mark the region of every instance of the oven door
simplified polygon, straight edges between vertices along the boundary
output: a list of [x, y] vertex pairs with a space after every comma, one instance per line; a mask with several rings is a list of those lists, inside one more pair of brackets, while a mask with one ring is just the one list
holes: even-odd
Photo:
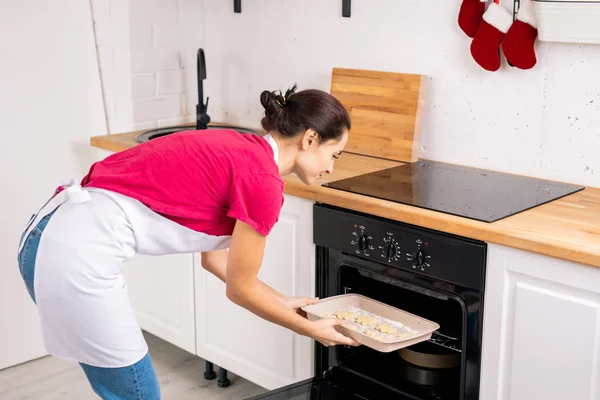
[[317, 377], [303, 381], [248, 398], [245, 400], [359, 400], [404, 400], [409, 399], [416, 400], [417, 398], [398, 394], [359, 378], [355, 375], [345, 372], [338, 367], [334, 367], [322, 377]]

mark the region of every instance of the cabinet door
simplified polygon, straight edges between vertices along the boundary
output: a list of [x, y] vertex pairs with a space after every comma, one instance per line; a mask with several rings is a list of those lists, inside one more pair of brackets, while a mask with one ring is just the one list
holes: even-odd
[[[153, 256], [137, 255], [125, 265], [125, 274], [129, 295], [139, 324], [142, 329], [159, 337], [166, 341], [191, 353], [195, 353], [194, 279], [193, 262], [193, 254], [183, 254], [179, 255]], [[113, 153], [101, 149], [96, 149], [96, 159], [100, 160]]]
[[494, 245], [488, 247], [488, 257], [484, 319], [482, 386], [481, 398], [488, 400], [500, 399], [521, 400], [537, 399], [551, 400], [568, 399], [587, 400], [600, 399], [600, 269]]
[[[225, 284], [202, 268], [199, 253], [195, 259], [196, 293], [197, 355], [233, 372], [267, 389], [279, 387], [314, 376], [312, 340], [264, 320], [231, 302], [225, 295]], [[258, 277], [275, 289], [288, 296], [314, 297], [315, 254], [312, 231], [312, 201], [286, 195], [280, 219], [268, 237], [263, 262]]]

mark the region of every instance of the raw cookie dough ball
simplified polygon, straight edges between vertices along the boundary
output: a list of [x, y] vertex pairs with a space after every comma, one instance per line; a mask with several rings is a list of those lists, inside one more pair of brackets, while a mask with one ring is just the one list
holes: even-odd
[[390, 325], [384, 324], [381, 324], [377, 325], [375, 329], [376, 329], [382, 333], [387, 334], [395, 334], [397, 331], [398, 330], [394, 327]]
[[360, 327], [353, 323], [349, 323], [346, 322], [342, 323], [342, 327], [343, 326], [354, 331], [359, 332], [360, 332]]
[[410, 332], [400, 332], [402, 333], [398, 333], [397, 332], [396, 337], [401, 339], [405, 338], [412, 335], [411, 334]]
[[370, 337], [377, 337], [378, 335], [378, 333], [372, 330], [368, 329], [364, 331], [364, 334]]
[[345, 310], [339, 310], [341, 311], [336, 311], [333, 315], [340, 319], [349, 320], [353, 320], [356, 318], [356, 314], [354, 312]]
[[357, 322], [362, 325], [371, 325], [373, 324], [378, 320], [374, 317], [366, 315], [365, 315], [357, 318], [356, 321]]

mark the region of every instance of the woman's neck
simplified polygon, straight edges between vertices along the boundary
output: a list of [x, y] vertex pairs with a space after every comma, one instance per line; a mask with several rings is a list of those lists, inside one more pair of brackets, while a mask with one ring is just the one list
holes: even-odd
[[270, 132], [269, 134], [271, 135], [277, 144], [278, 148], [278, 156], [277, 163], [278, 167], [279, 175], [283, 177], [292, 173], [294, 168], [295, 160], [297, 152], [297, 143], [293, 140], [283, 138], [276, 132]]

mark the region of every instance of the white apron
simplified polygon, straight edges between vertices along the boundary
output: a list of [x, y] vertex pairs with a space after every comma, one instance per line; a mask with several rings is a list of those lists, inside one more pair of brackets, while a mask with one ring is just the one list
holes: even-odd
[[[124, 263], [136, 254], [158, 255], [209, 251], [228, 247], [231, 236], [212, 236], [186, 228], [154, 212], [135, 199], [110, 191], [94, 188], [82, 188], [72, 180], [40, 210], [30, 223], [19, 250], [31, 231], [43, 217], [54, 211], [41, 237], [35, 264], [34, 287], [46, 349], [52, 355], [98, 367], [122, 367], [132, 365], [144, 357], [148, 350], [130, 303], [123, 273]], [[276, 163], [278, 155], [276, 142], [268, 134], [265, 138], [273, 147]]]

